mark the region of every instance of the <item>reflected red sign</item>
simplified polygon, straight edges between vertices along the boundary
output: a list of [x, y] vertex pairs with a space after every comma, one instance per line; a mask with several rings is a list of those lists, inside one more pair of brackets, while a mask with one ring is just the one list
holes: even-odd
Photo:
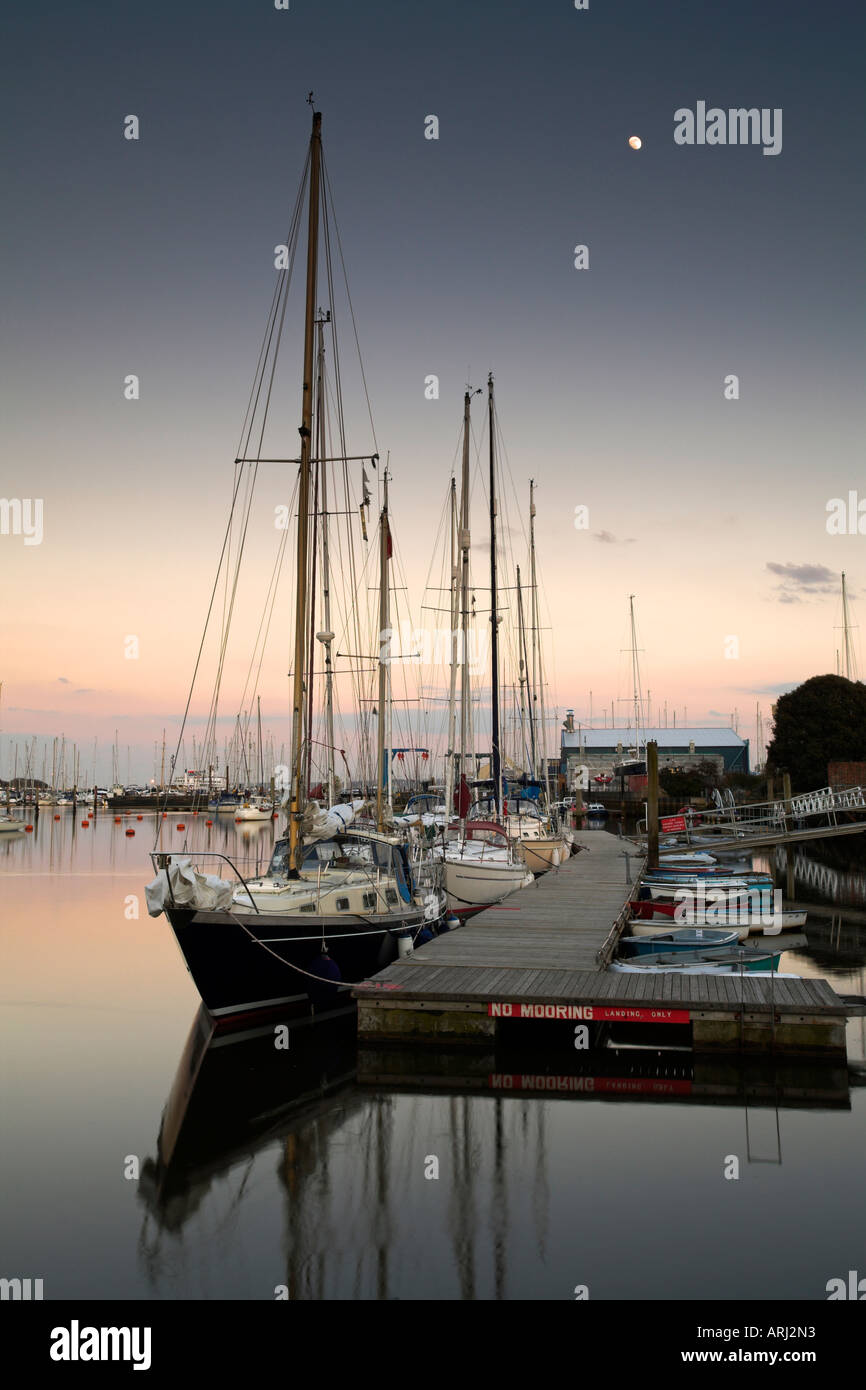
[[672, 1095], [691, 1095], [692, 1083], [690, 1079], [676, 1078], [626, 1077], [622, 1078], [575, 1075], [533, 1075], [500, 1073], [488, 1075], [488, 1084], [491, 1089], [503, 1091], [541, 1091], [561, 1093]]
[[685, 817], [681, 816], [663, 817], [660, 822], [660, 828], [664, 831], [685, 831], [686, 827], [686, 822]]

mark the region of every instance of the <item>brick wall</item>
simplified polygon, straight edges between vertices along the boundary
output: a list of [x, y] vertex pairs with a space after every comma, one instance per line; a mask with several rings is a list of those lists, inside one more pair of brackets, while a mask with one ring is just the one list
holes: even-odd
[[828, 784], [832, 787], [841, 788], [859, 786], [866, 786], [866, 762], [839, 762], [828, 763]]

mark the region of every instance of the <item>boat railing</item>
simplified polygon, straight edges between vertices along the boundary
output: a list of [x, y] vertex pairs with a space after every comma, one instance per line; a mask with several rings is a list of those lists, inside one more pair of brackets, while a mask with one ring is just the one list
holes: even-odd
[[[173, 859], [186, 859], [210, 857], [220, 859], [229, 865], [243, 887], [252, 906], [257, 913], [261, 912], [253, 897], [247, 882], [230, 857], [219, 852], [213, 851], [196, 851], [192, 853], [156, 851], [149, 854], [156, 873], [168, 867]], [[170, 880], [167, 874], [166, 876], [172, 900], [172, 906], [176, 906]], [[218, 877], [222, 877], [221, 872]]]

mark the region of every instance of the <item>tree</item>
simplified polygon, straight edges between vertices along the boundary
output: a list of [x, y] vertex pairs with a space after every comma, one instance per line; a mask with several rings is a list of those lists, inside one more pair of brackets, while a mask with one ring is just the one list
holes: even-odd
[[866, 685], [833, 675], [813, 677], [778, 700], [774, 712], [774, 735], [767, 752], [767, 771], [775, 775], [787, 770], [791, 775], [792, 789], [795, 793], [813, 790], [827, 785], [829, 761], [866, 761]]
[[707, 788], [716, 785], [717, 775], [715, 764], [708, 760], [704, 760], [696, 767], [687, 768], [669, 767], [661, 769], [659, 773], [659, 783], [662, 790], [669, 797], [684, 802], [688, 797], [701, 797]]

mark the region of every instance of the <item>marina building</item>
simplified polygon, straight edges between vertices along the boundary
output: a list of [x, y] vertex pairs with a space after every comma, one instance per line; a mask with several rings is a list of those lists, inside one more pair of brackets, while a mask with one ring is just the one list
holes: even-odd
[[644, 762], [646, 741], [657, 741], [659, 752], [659, 767], [687, 770], [712, 761], [718, 772], [750, 772], [749, 742], [729, 727], [710, 727], [648, 728], [640, 730], [639, 751], [636, 747], [634, 728], [587, 728], [574, 725], [573, 712], [569, 711], [562, 731], [560, 771], [570, 789], [580, 780], [579, 768], [587, 769], [590, 781], [597, 776], [619, 777], [629, 768], [637, 772], [636, 764]]

